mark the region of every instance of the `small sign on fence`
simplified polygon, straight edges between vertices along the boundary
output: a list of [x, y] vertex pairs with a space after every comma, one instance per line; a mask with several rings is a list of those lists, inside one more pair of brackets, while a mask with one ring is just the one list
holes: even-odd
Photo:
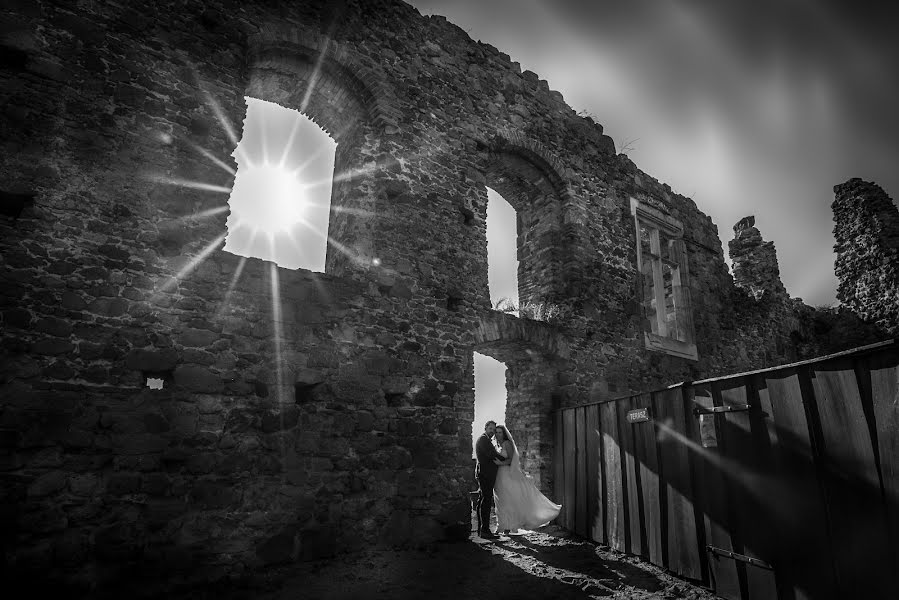
[[650, 418], [649, 413], [649, 407], [644, 408], [636, 409], [628, 411], [627, 416], [627, 421], [630, 423], [636, 423], [649, 421]]

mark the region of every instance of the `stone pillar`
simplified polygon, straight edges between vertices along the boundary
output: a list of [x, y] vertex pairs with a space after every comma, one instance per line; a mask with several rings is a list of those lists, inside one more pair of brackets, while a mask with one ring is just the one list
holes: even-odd
[[733, 262], [733, 275], [736, 286], [743, 289], [758, 301], [767, 293], [772, 297], [788, 298], [787, 292], [781, 281], [774, 242], [765, 242], [755, 224], [754, 216], [746, 216], [734, 226], [735, 238], [728, 243], [729, 254]]
[[538, 488], [551, 497], [552, 472], [553, 468], [553, 436], [552, 391], [557, 378], [556, 372], [550, 363], [532, 356], [526, 359], [507, 362], [507, 396], [506, 423], [515, 439], [519, 452], [522, 468], [532, 476]]
[[835, 273], [838, 278], [837, 299], [864, 320], [877, 324], [892, 335], [899, 333], [899, 211], [889, 196], [876, 184], [853, 178], [842, 184], [834, 187], [835, 199], [832, 205], [836, 256]]

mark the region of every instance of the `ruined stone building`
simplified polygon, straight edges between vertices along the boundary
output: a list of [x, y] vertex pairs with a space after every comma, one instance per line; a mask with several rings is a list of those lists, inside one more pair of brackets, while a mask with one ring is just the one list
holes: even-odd
[[[579, 116], [547, 82], [440, 17], [427, 18], [399, 0], [351, 0], [338, 9], [333, 2], [195, 1], [132, 3], [9, 0], [0, 7], [0, 193], [0, 437], [2, 549], [7, 567], [86, 590], [138, 577], [158, 582], [215, 580], [274, 564], [325, 556], [373, 543], [399, 544], [468, 534], [474, 390], [472, 352], [490, 355], [508, 366], [508, 415], [529, 471], [551, 491], [553, 409], [687, 380], [779, 364], [883, 339], [898, 332], [896, 208], [878, 187], [854, 179], [839, 187], [834, 205], [842, 310], [821, 311], [790, 299], [779, 279], [774, 249], [747, 218], [738, 223], [729, 246], [735, 276], [728, 273], [718, 229], [695, 203], [637, 168], [592, 119]], [[224, 252], [227, 193], [160, 183], [159, 177], [230, 189], [234, 178], [209, 157], [229, 162], [246, 113], [246, 96], [301, 110], [337, 141], [333, 206], [326, 272], [287, 269]], [[488, 185], [517, 210], [520, 302], [555, 307], [554, 318], [538, 321], [492, 310], [487, 283], [485, 224]]]

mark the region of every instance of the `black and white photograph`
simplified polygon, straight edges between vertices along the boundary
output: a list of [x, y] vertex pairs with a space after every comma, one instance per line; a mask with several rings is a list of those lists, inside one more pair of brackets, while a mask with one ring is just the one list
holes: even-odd
[[5, 598], [219, 600], [527, 600], [850, 600], [899, 596], [899, 7], [878, 0], [6, 0], [0, 6], [0, 570]]

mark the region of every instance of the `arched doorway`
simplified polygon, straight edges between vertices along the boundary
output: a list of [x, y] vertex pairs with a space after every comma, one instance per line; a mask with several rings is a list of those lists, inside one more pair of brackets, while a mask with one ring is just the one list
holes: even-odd
[[[523, 469], [533, 476], [539, 488], [546, 494], [552, 490], [553, 433], [554, 429], [553, 417], [557, 402], [558, 377], [565, 350], [553, 328], [543, 323], [521, 319], [495, 310], [482, 317], [475, 332], [472, 351], [488, 356], [504, 364], [506, 368], [506, 400], [505, 423], [515, 438], [519, 451]], [[482, 427], [484, 423], [474, 423], [475, 427]]]

